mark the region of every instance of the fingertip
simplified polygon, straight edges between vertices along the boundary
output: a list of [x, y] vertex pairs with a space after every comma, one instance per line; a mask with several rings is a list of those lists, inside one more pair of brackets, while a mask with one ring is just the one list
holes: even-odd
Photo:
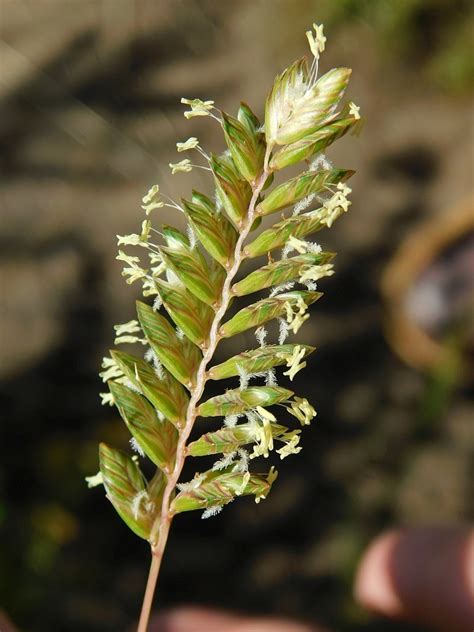
[[196, 606], [184, 606], [178, 608], [172, 609], [165, 612], [154, 617], [150, 627], [150, 632], [220, 632], [226, 630], [239, 619], [231, 614], [202, 607]]
[[320, 628], [284, 619], [266, 618], [254, 618], [201, 607], [186, 606], [170, 610], [155, 617], [150, 626], [150, 632], [328, 632]]
[[452, 527], [424, 527], [389, 532], [377, 538], [364, 554], [358, 570], [354, 590], [356, 599], [365, 607], [384, 616], [398, 618], [433, 626], [437, 629], [453, 631], [469, 629], [474, 619], [473, 579], [472, 567], [474, 560], [474, 533], [467, 529]]
[[400, 537], [399, 532], [391, 531], [380, 536], [374, 540], [364, 554], [357, 571], [354, 588], [355, 599], [365, 608], [395, 618], [403, 615], [403, 607], [394, 585], [393, 580], [388, 570]]

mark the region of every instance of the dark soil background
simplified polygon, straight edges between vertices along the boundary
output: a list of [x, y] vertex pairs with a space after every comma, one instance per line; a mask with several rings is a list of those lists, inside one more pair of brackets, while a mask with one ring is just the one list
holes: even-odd
[[[242, 2], [191, 0], [4, 0], [0, 1], [0, 205], [0, 381], [1, 415], [0, 522], [0, 604], [22, 631], [35, 632], [124, 631], [137, 617], [148, 565], [149, 550], [119, 520], [99, 490], [87, 490], [83, 477], [97, 471], [97, 442], [103, 440], [124, 447], [129, 439], [115, 411], [100, 407], [98, 367], [113, 338], [112, 324], [132, 318], [137, 288], [124, 285], [115, 257], [116, 235], [133, 230], [141, 219], [140, 198], [155, 181], [174, 197], [209, 185], [197, 174], [170, 178], [166, 163], [175, 159], [174, 142], [195, 135], [216, 151], [223, 141], [212, 121], [183, 119], [180, 96], [211, 98], [231, 113], [243, 99], [262, 114], [265, 95], [276, 73], [306, 51], [305, 28], [324, 20], [328, 44], [320, 66], [349, 65], [354, 69], [349, 95], [368, 120], [360, 138], [345, 137], [328, 154], [337, 165], [356, 169], [352, 210], [331, 230], [317, 235], [324, 248], [337, 251], [336, 275], [320, 285], [326, 293], [301, 335], [319, 347], [295, 386], [317, 406], [318, 418], [304, 436], [302, 454], [279, 463], [280, 476], [269, 499], [258, 506], [246, 498], [229, 506], [217, 517], [205, 522], [191, 514], [176, 519], [161, 576], [156, 607], [193, 602], [259, 613], [286, 614], [349, 631], [408, 630], [407, 626], [374, 620], [355, 606], [351, 595], [353, 574], [362, 551], [374, 535], [393, 525], [466, 522], [472, 514], [469, 491], [474, 406], [470, 382], [448, 368], [422, 372], [406, 366], [394, 353], [384, 338], [384, 306], [380, 292], [380, 278], [402, 240], [425, 221], [449, 212], [472, 192], [472, 11], [464, 0], [363, 1], [258, 0]], [[253, 346], [249, 335], [241, 346]]]

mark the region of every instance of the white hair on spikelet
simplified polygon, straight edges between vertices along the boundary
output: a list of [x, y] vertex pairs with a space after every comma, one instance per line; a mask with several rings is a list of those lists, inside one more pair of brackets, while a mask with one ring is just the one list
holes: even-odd
[[288, 338], [289, 332], [289, 326], [287, 322], [283, 319], [280, 318], [278, 319], [279, 323], [279, 333], [278, 344], [283, 345], [287, 338]]
[[129, 442], [131, 447], [133, 451], [138, 453], [141, 457], [145, 457], [145, 454], [142, 448], [138, 442], [135, 437], [132, 437]]
[[223, 507], [222, 505], [214, 505], [214, 506], [207, 508], [202, 514], [201, 519], [207, 519], [214, 516], [218, 514], [222, 511]]

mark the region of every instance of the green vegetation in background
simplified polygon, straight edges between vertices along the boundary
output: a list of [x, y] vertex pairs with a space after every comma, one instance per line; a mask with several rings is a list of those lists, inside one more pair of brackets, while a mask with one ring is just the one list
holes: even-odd
[[422, 70], [427, 81], [436, 87], [453, 94], [468, 93], [472, 88], [474, 77], [474, 61], [473, 48], [474, 18], [473, 4], [463, 0], [402, 0], [395, 2], [391, 0], [342, 0], [323, 4], [317, 3], [317, 14], [325, 13], [324, 20], [329, 31], [336, 25], [359, 20], [364, 21], [374, 31], [378, 48], [390, 62], [408, 66], [415, 61], [422, 66]]

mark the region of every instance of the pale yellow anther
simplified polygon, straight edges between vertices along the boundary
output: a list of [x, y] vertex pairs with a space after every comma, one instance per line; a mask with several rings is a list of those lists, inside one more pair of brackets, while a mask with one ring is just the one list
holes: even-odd
[[153, 201], [157, 194], [159, 194], [159, 185], [153, 185], [142, 199], [143, 204], [149, 204]]
[[275, 422], [277, 421], [274, 415], [267, 410], [261, 406], [256, 406], [256, 410], [260, 415], [263, 419], [267, 419], [268, 421]]
[[295, 397], [291, 404], [291, 408], [287, 409], [288, 411], [300, 421], [301, 425], [309, 425], [311, 421], [316, 415], [316, 411], [309, 403], [305, 398]]
[[288, 443], [281, 448], [275, 451], [280, 455], [281, 460], [292, 454], [298, 454], [302, 449], [302, 447], [298, 445], [300, 438], [298, 435], [294, 435]]
[[305, 270], [301, 273], [299, 279], [301, 283], [308, 281], [317, 281], [324, 277], [332, 276], [334, 273], [333, 264], [325, 264], [323, 265], [319, 265], [311, 266]]
[[[274, 445], [273, 440], [273, 433], [271, 423], [275, 419], [271, 413], [262, 408], [266, 414], [264, 417], [261, 413], [261, 422], [263, 423], [256, 422], [254, 429], [254, 435], [256, 443], [250, 456], [250, 458], [254, 458], [258, 456], [263, 456], [268, 459], [269, 451], [273, 450]], [[269, 419], [270, 415], [273, 419]]]
[[284, 307], [286, 314], [286, 320], [288, 324], [290, 329], [296, 334], [305, 321], [309, 318], [309, 314], [304, 314], [307, 310], [307, 305], [300, 295], [295, 303], [292, 304], [289, 300], [284, 303]]
[[294, 378], [297, 373], [301, 370], [307, 366], [307, 365], [306, 361], [299, 364], [294, 365], [282, 374], [289, 377], [290, 381], [293, 381]]
[[132, 334], [142, 331], [137, 320], [131, 320], [126, 323], [114, 325], [114, 329], [116, 333], [116, 336], [120, 336], [126, 334]]
[[246, 472], [243, 476], [241, 485], [240, 486], [235, 492], [236, 495], [239, 496], [243, 494], [248, 483], [250, 479], [250, 473]]
[[99, 472], [96, 474], [91, 476], [85, 477], [85, 480], [89, 488], [93, 488], [103, 484], [103, 479], [102, 474], [103, 473]]
[[182, 98], [181, 103], [191, 106], [191, 110], [184, 112], [184, 116], [188, 119], [197, 116], [208, 116], [214, 105], [214, 101], [203, 101], [199, 99], [192, 99]]
[[276, 480], [278, 476], [278, 472], [273, 465], [271, 467], [267, 477], [267, 481], [271, 486], [275, 480]]
[[295, 250], [301, 254], [305, 254], [307, 252], [308, 246], [307, 242], [299, 239], [291, 235], [288, 241], [288, 245], [292, 247], [291, 248]]
[[108, 392], [101, 392], [99, 394], [101, 401], [101, 405], [106, 405], [113, 406], [114, 404], [114, 399], [112, 393]]
[[308, 400], [304, 399], [303, 400], [301, 406], [301, 408], [308, 418], [312, 419], [316, 416], [316, 412], [314, 408], [309, 404]]
[[156, 201], [158, 202], [154, 202], [147, 205], [142, 205], [141, 207], [144, 211], [145, 209], [146, 216], [150, 216], [149, 215], [152, 211], [156, 209], [161, 208], [165, 205], [162, 201]]
[[114, 340], [114, 344], [134, 344], [136, 343], [145, 344], [147, 343], [146, 339], [140, 338], [136, 336], [130, 335], [125, 335], [117, 337]]
[[265, 447], [264, 457], [267, 458], [269, 451], [273, 450], [274, 445], [273, 442], [273, 435], [271, 426], [271, 422], [265, 418], [263, 420], [263, 435], [264, 439]]
[[339, 214], [340, 213], [334, 212], [329, 212], [325, 215], [326, 216], [322, 218], [321, 223], [326, 225], [329, 228], [331, 228], [333, 223], [337, 218]]
[[294, 313], [292, 305], [289, 301], [284, 302], [284, 307], [286, 314], [286, 319], [287, 323], [291, 323], [294, 317]]
[[142, 199], [143, 204], [141, 206], [142, 209], [145, 210], [147, 217], [152, 210], [163, 207], [164, 203], [159, 199], [159, 185], [153, 185], [148, 192]]
[[327, 40], [325, 36], [323, 31], [324, 27], [323, 24], [319, 25], [313, 23], [313, 27], [315, 31], [315, 39], [319, 47], [319, 52], [323, 52], [325, 49], [325, 44]]
[[199, 142], [197, 138], [195, 137], [191, 137], [184, 142], [177, 142], [176, 145], [178, 153], [196, 148], [198, 146]]
[[351, 204], [347, 197], [351, 192], [351, 189], [346, 185], [341, 182], [337, 184], [336, 191], [331, 198], [325, 201], [323, 205], [322, 212], [321, 223], [325, 224], [329, 227], [331, 227], [332, 223], [337, 219], [342, 212], [346, 212]]
[[361, 118], [360, 113], [360, 107], [355, 104], [356, 103], [351, 102], [349, 105], [349, 112], [353, 117], [354, 119], [358, 120]]
[[343, 182], [339, 182], [336, 187], [341, 193], [344, 197], [347, 197], [352, 191], [353, 190], [349, 187]]
[[305, 349], [299, 345], [296, 345], [290, 358], [287, 359], [287, 364], [288, 370], [282, 374], [289, 377], [290, 381], [292, 381], [295, 375], [302, 369], [306, 366], [307, 362], [300, 362], [305, 354]]
[[[128, 277], [126, 282], [130, 285], [139, 279], [146, 279], [148, 272], [139, 265], [140, 261], [139, 257], [133, 257], [120, 250], [116, 258], [120, 261], [124, 261], [127, 265], [122, 271], [122, 276]], [[140, 235], [117, 235], [120, 244], [122, 244], [147, 247], [149, 245], [144, 241], [142, 241]], [[129, 240], [130, 237], [134, 239]]]
[[158, 266], [151, 268], [151, 272], [154, 278], [155, 277], [159, 277], [162, 273], [166, 271], [166, 264], [162, 261]]
[[349, 207], [351, 204], [350, 200], [344, 199], [340, 201], [339, 207], [345, 212], [347, 212]]
[[131, 284], [138, 280], [147, 278], [147, 271], [139, 267], [128, 267], [123, 269], [122, 276], [127, 277], [126, 282], [127, 284]]
[[183, 159], [183, 160], [177, 163], [169, 163], [169, 166], [171, 170], [173, 175], [180, 172], [188, 172], [192, 171], [192, 165], [190, 160], [188, 159]]
[[141, 232], [140, 237], [141, 241], [146, 242], [147, 242], [149, 237], [152, 226], [150, 220], [144, 220], [142, 223], [141, 228]]
[[312, 53], [315, 58], [318, 59], [321, 52], [325, 50], [326, 37], [324, 36], [323, 29], [323, 25], [317, 25], [313, 23], [314, 33], [310, 30], [306, 32], [306, 36]]
[[117, 364], [113, 358], [108, 357], [104, 357], [101, 365], [104, 371], [100, 372], [99, 375], [104, 383], [111, 379], [115, 379], [119, 378], [123, 376], [123, 372]]
[[137, 246], [148, 247], [148, 240], [151, 229], [151, 224], [150, 220], [143, 220], [141, 228], [141, 234], [117, 235], [117, 241], [118, 245], [130, 245]]
[[[139, 257], [127, 255], [126, 253], [120, 250], [117, 252], [119, 253], [116, 257], [117, 260], [125, 262], [127, 265], [132, 266], [136, 264], [140, 263], [140, 261]], [[120, 238], [120, 235], [116, 237]]]
[[150, 263], [153, 265], [158, 263], [158, 264], [162, 262], [162, 258], [161, 254], [150, 252], [149, 255]]
[[297, 314], [293, 320], [290, 326], [290, 329], [294, 332], [292, 333], [296, 334], [307, 319], [309, 319], [309, 314], [302, 316], [298, 314]]
[[319, 57], [319, 50], [312, 31], [306, 31], [306, 37], [307, 37], [311, 52], [315, 58]]
[[297, 306], [299, 311], [298, 312], [299, 315], [304, 315], [307, 310], [308, 306], [307, 305], [301, 296], [299, 296], [297, 300], [296, 306]]
[[140, 240], [140, 236], [136, 234], [130, 234], [128, 235], [116, 235], [117, 239], [118, 246], [123, 245], [144, 246], [144, 243]]
[[208, 110], [199, 108], [192, 109], [194, 110], [184, 112], [184, 116], [186, 119], [190, 119], [195, 117], [204, 116], [209, 116], [210, 112]]
[[147, 277], [143, 280], [142, 284], [142, 288], [143, 294], [145, 297], [152, 296], [160, 294], [159, 293], [157, 289], [153, 280], [148, 277]]

